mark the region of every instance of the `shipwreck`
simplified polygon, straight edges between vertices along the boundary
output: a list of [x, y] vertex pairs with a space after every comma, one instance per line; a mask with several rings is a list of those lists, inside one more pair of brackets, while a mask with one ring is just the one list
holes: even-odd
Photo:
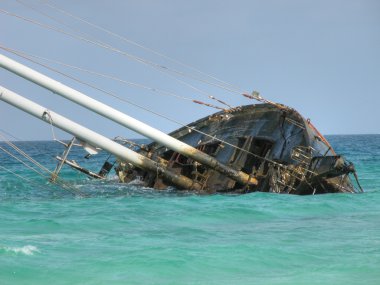
[[[224, 110], [189, 124], [169, 134], [166, 134], [90, 97], [5, 56], [0, 54], [0, 66], [96, 113], [139, 133], [153, 141], [146, 145], [138, 145], [128, 141], [112, 140], [92, 131], [5, 88], [0, 86], [0, 99], [44, 121], [73, 135], [73, 140], [67, 144], [62, 157], [57, 157], [58, 161], [57, 167], [50, 180], [54, 182], [64, 164], [97, 179], [103, 179], [114, 168], [121, 183], [127, 183], [138, 180], [145, 186], [160, 189], [174, 187], [179, 190], [188, 190], [200, 193], [215, 193], [219, 192], [246, 193], [258, 191], [301, 195], [345, 192], [352, 193], [361, 191], [360, 184], [358, 191], [350, 180], [350, 173], [357, 180], [354, 165], [335, 152], [328, 142], [311, 123], [292, 108], [263, 99], [257, 92], [243, 95], [258, 100], [261, 104], [242, 106]], [[69, 159], [69, 152], [75, 140], [85, 148], [94, 150], [101, 149], [115, 156], [117, 162], [113, 164], [106, 160], [100, 172], [94, 172], [84, 168]]]
[[[355, 172], [353, 164], [347, 161], [341, 156], [336, 154], [328, 142], [309, 121], [304, 118], [295, 110], [284, 106], [278, 107], [268, 104], [258, 104], [240, 107], [228, 113], [220, 112], [199, 120], [171, 133], [171, 136], [190, 145], [214, 158], [221, 164], [248, 175], [247, 180], [240, 180], [219, 171], [217, 167], [207, 167], [195, 160], [155, 142], [139, 148], [139, 153], [161, 163], [168, 169], [176, 173], [186, 176], [200, 186], [200, 190], [208, 193], [221, 192], [230, 192], [245, 193], [254, 191], [297, 194], [314, 194], [344, 192], [355, 192], [348, 175]], [[147, 172], [119, 160], [116, 170], [121, 181], [128, 182], [140, 177], [146, 186], [163, 189], [173, 184], [161, 177], [154, 172]]]

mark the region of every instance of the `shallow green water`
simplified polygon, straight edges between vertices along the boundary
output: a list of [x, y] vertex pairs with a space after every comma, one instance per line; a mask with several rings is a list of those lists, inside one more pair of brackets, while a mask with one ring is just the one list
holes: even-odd
[[[0, 284], [360, 284], [380, 284], [380, 136], [334, 136], [329, 138], [335, 148], [356, 164], [365, 194], [344, 194], [309, 196], [298, 196], [257, 193], [245, 195], [222, 195], [200, 196], [172, 191], [159, 192], [131, 185], [125, 186], [111, 180], [100, 184], [89, 181], [67, 169], [63, 174], [76, 190], [88, 195], [84, 198], [75, 197], [59, 188], [50, 189], [43, 179], [22, 168], [13, 160], [1, 154], [2, 165], [34, 180], [38, 184], [26, 185], [0, 169]], [[51, 156], [59, 152], [59, 146], [41, 142], [21, 145], [47, 166], [53, 167]], [[72, 153], [79, 159], [83, 152]]]

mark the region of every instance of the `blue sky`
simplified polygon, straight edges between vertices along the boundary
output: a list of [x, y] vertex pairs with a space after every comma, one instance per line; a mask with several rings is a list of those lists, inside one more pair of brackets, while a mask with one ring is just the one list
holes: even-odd
[[[223, 80], [238, 86], [245, 91], [258, 90], [263, 97], [292, 107], [308, 118], [325, 134], [351, 134], [380, 133], [380, 98], [380, 1], [375, 0], [315, 1], [300, 0], [268, 1], [176, 1], [172, 0], [110, 1], [67, 1], [54, 0], [56, 5], [80, 17]], [[195, 81], [188, 77], [172, 77], [149, 66], [135, 62], [121, 55], [34, 25], [0, 13], [0, 45], [107, 74], [147, 86], [166, 90], [183, 97], [214, 103], [206, 98], [205, 94], [212, 95], [234, 106], [256, 103], [238, 94]], [[187, 101], [108, 80], [53, 64], [63, 72], [185, 124], [216, 111]], [[55, 111], [107, 136], [139, 137], [140, 136], [92, 113], [4, 70], [0, 70], [0, 84]], [[192, 74], [196, 73], [147, 51], [119, 40], [51, 9], [40, 0], [22, 0], [27, 4], [63, 22], [76, 32], [83, 32], [116, 48], [173, 69]], [[110, 97], [100, 92], [45, 69], [9, 53], [2, 53], [85, 93], [165, 132], [175, 130], [179, 125]], [[46, 124], [0, 101], [0, 128], [22, 139], [29, 140], [52, 139], [51, 129]], [[1, 0], [0, 8], [24, 17], [72, 31], [16, 1]], [[199, 92], [181, 83], [177, 80], [182, 80], [200, 90]], [[68, 134], [57, 132], [58, 138], [69, 138]]]

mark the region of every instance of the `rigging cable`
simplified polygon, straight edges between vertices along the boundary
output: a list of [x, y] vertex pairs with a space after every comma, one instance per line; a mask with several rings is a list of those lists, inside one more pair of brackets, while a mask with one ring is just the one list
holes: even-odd
[[175, 63], [192, 70], [206, 77], [211, 78], [216, 81], [224, 85], [216, 84], [208, 81], [193, 77], [187, 74], [180, 72], [176, 70], [171, 71], [178, 72], [184, 76], [188, 76], [194, 79], [210, 85], [213, 85], [231, 92], [239, 94], [249, 99], [257, 100], [257, 101], [275, 106], [281, 109], [286, 109], [286, 107], [282, 105], [266, 99], [261, 96], [256, 90], [250, 94], [233, 85], [214, 76], [203, 72], [196, 68], [172, 58], [136, 42], [100, 26], [90, 22], [63, 9], [59, 7], [55, 4], [50, 4], [54, 1], [44, 0], [43, 3], [49, 7], [66, 15], [76, 20], [84, 23], [94, 28], [102, 31], [135, 46], [136, 46]]
[[48, 176], [47, 176], [43, 173], [39, 171], [25, 162], [21, 160], [21, 159], [14, 155], [10, 152], [4, 148], [0, 146], [0, 149], [7, 154], [18, 161], [31, 170], [35, 172], [41, 176], [45, 178], [48, 178]]
[[[29, 61], [41, 66], [49, 70], [59, 74], [79, 83], [101, 92], [107, 95], [117, 99], [123, 102], [131, 105], [145, 111], [172, 122], [182, 126], [186, 126], [186, 125], [157, 112], [151, 110], [138, 104], [126, 99], [119, 96], [113, 93], [83, 81], [77, 78], [60, 71], [56, 69], [27, 57], [27, 56], [22, 55], [8, 50], [8, 52], [10, 52]], [[0, 45], [0, 49], [4, 49], [1, 47]]]
[[41, 66], [45, 68], [61, 75], [77, 82], [84, 85], [99, 91], [107, 95], [117, 99], [125, 103], [126, 103], [150, 113], [186, 128], [190, 131], [194, 131], [227, 145], [246, 153], [251, 155], [257, 158], [271, 163], [281, 167], [285, 166], [281, 164], [269, 159], [255, 154], [233, 144], [201, 131], [189, 126], [169, 117], [159, 113], [151, 110], [147, 108], [123, 98], [113, 93], [100, 88], [69, 75], [49, 66], [45, 65], [25, 56], [12, 52], [10, 52], [29, 61]]
[[[75, 39], [83, 41], [103, 48], [108, 49], [114, 52], [125, 56], [131, 59], [141, 63], [155, 68], [161, 72], [165, 72], [170, 75], [168, 72], [185, 77], [188, 77], [201, 82], [218, 87], [230, 92], [237, 93], [236, 91], [221, 85], [202, 79], [198, 78], [174, 69], [171, 69], [167, 67], [128, 53], [111, 46], [100, 41], [94, 41], [85, 37], [70, 33], [61, 29], [45, 24], [39, 22], [32, 19], [26, 18], [16, 14], [0, 9], [0, 13], [10, 16], [15, 17], [24, 21], [29, 22], [33, 24], [56, 32], [61, 33]], [[254, 91], [250, 94], [244, 91], [243, 93], [237, 92], [241, 95], [249, 99], [251, 99], [274, 106], [280, 109], [288, 109], [288, 107], [278, 103], [266, 99], [260, 95], [257, 91]], [[216, 99], [212, 95], [208, 97], [211, 99]]]
[[[30, 156], [21, 149], [11, 142], [7, 140], [7, 138], [0, 133], [0, 137], [3, 141], [5, 143], [13, 149], [23, 157], [42, 170], [50, 174], [50, 175], [54, 172], [52, 172]], [[70, 192], [71, 194], [76, 195], [78, 194], [79, 196], [84, 197], [85, 195], [73, 187], [70, 186], [65, 184], [60, 178], [55, 184], [56, 184], [63, 189]], [[0, 148], [2, 150], [29, 168], [38, 173], [45, 178], [47, 178], [46, 175], [45, 175], [29, 165], [19, 159], [13, 155], [11, 154], [1, 147]]]
[[2, 138], [6, 144], [10, 146], [12, 148], [17, 152], [37, 166], [42, 170], [46, 172], [51, 173], [51, 171], [42, 165], [37, 161], [35, 160], [26, 153], [21, 149], [11, 142], [5, 139], [7, 138], [0, 134], [0, 138]]
[[[170, 76], [175, 79], [174, 75], [179, 75], [183, 77], [189, 77], [195, 80], [215, 86], [215, 84], [206, 81], [189, 75], [177, 70], [171, 69], [165, 66], [161, 65], [131, 54], [116, 48], [103, 42], [95, 40], [95, 41], [82, 36], [77, 34], [70, 33], [59, 28], [42, 23], [35, 20], [31, 19], [0, 9], [0, 13], [10, 16], [14, 17], [41, 27], [50, 30], [61, 33], [74, 39], [82, 41], [111, 51], [143, 64], [152, 67], [156, 69], [160, 72]], [[217, 100], [216, 97], [212, 95], [208, 95], [209, 99]], [[194, 91], [199, 89], [193, 86]], [[183, 81], [177, 79], [177, 81], [182, 83]], [[189, 86], [189, 82], [185, 85]], [[226, 89], [226, 88], [219, 86], [221, 88]], [[219, 102], [223, 102], [221, 99]]]
[[[44, 3], [49, 7], [67, 15], [70, 17], [94, 27], [125, 41], [129, 43], [167, 59], [171, 61], [193, 70], [203, 75], [211, 78], [227, 85], [232, 85], [217, 78], [213, 76], [204, 73], [192, 67], [153, 50], [143, 46], [133, 41], [128, 40], [128, 39], [94, 24], [80, 18], [69, 13], [68, 12], [47, 3]], [[182, 80], [177, 79], [176, 77], [171, 77], [176, 81], [194, 90], [199, 93], [206, 95], [210, 99], [215, 100], [229, 108], [233, 108], [232, 106], [210, 94]], [[70, 26], [46, 13], [28, 4], [27, 4], [20, 0], [16, 0], [17, 2], [26, 7], [33, 10], [42, 15], [70, 29], [70, 30], [74, 30]], [[92, 38], [89, 34], [81, 32], [81, 34], [87, 36], [85, 37]], [[105, 45], [111, 46], [105, 43], [98, 40], [93, 40]], [[214, 107], [214, 105], [210, 104], [202, 104], [209, 107]], [[223, 110], [223, 108], [217, 107], [217, 109]]]
[[[81, 39], [93, 44], [99, 45], [105, 48], [111, 49], [115, 52], [121, 53], [126, 56], [133, 59], [160, 69], [165, 69], [169, 71], [178, 75], [186, 76], [199, 81], [219, 87], [227, 90], [232, 92], [236, 92], [236, 90], [231, 90], [230, 88], [201, 79], [179, 71], [170, 69], [166, 67], [133, 55], [127, 53], [100, 42], [93, 41], [82, 37], [82, 39]], [[257, 92], [253, 92], [252, 94], [245, 93], [241, 94], [247, 98], [256, 100], [265, 103], [270, 104], [282, 109], [287, 108], [285, 106], [275, 103], [264, 98]], [[113, 94], [104, 90], [80, 81], [72, 77], [70, 78], [88, 86], [96, 89], [102, 92], [117, 98], [120, 99], [120, 98]], [[130, 41], [125, 38], [113, 33], [110, 31], [90, 23], [84, 20], [80, 20], [97, 28], [122, 38], [126, 41]], [[193, 100], [194, 103], [201, 104], [211, 107], [215, 107], [215, 106], [201, 102], [202, 101]], [[210, 99], [214, 99], [223, 104], [226, 102], [219, 100], [212, 96], [209, 96]], [[61, 30], [53, 28], [57, 31], [63, 32], [68, 35], [70, 34]], [[141, 46], [143, 48], [151, 51], [157, 54], [156, 52], [145, 47]], [[185, 125], [179, 124], [190, 129], [194, 130], [194, 129]], [[249, 153], [264, 160], [265, 158]], [[168, 59], [173, 60], [159, 53], [158, 54]], [[149, 110], [157, 115], [158, 113]], [[18, 15], [10, 14], [13, 16], [17, 16]], [[81, 38], [77, 36], [73, 36], [77, 38]], [[130, 102], [130, 104], [137, 105]], [[20, 3], [22, 1], [16, 1]], [[227, 103], [226, 105], [230, 107]], [[223, 109], [222, 107], [218, 109]], [[25, 18], [21, 18], [25, 20]], [[142, 108], [146, 110], [146, 108]], [[168, 117], [162, 116], [166, 118]], [[171, 120], [175, 122], [177, 121]], [[218, 140], [222, 142], [224, 141]], [[227, 144], [229, 143], [223, 142]], [[60, 74], [64, 75], [63, 73]], [[185, 82], [182, 83], [186, 84]]]
[[[21, 5], [36, 12], [37, 13], [43, 15], [43, 16], [48, 18], [55, 22], [56, 22], [65, 27], [69, 29], [74, 32], [79, 33], [86, 37], [91, 38], [91, 36], [87, 33], [85, 33], [73, 28], [69, 25], [62, 21], [50, 15], [31, 5], [29, 4], [31, 3], [26, 4], [26, 3], [20, 0], [14, 0], [17, 2]], [[95, 41], [94, 38], [93, 40]], [[103, 44], [105, 44], [104, 42]]]
[[32, 180], [22, 176], [16, 173], [15, 172], [8, 169], [7, 168], [0, 165], [0, 169], [1, 169], [17, 177], [22, 180], [39, 187], [42, 187], [46, 189], [51, 190], [48, 188], [44, 185], [39, 184]]
[[[128, 81], [119, 78], [114, 76], [90, 70], [80, 67], [68, 64], [58, 61], [39, 56], [31, 54], [16, 50], [6, 47], [0, 45], [0, 49], [10, 52], [14, 54], [24, 56], [24, 58], [29, 57], [49, 62], [66, 67], [80, 71], [100, 77], [112, 80], [131, 86], [155, 92], [161, 95], [170, 96], [195, 103], [200, 104], [220, 110], [229, 111], [221, 107], [214, 105], [205, 103], [194, 99], [179, 95], [169, 91], [163, 90], [157, 88], [146, 86], [141, 84]], [[232, 106], [228, 105], [230, 108]]]
[[[60, 74], [78, 82], [85, 85], [107, 94], [113, 97], [149, 112], [166, 119], [170, 121], [178, 124], [191, 130], [196, 131], [204, 135], [236, 148], [240, 149], [241, 151], [246, 152], [253, 156], [270, 162], [276, 165], [282, 165], [273, 161], [268, 160], [268, 159], [254, 154], [227, 142], [216, 138], [210, 135], [194, 129], [186, 125], [168, 117], [131, 102], [116, 95], [112, 93], [84, 82], [69, 75], [63, 73], [52, 68], [42, 64], [30, 59], [25, 58], [33, 62]], [[82, 37], [77, 35], [74, 35], [60, 29], [47, 25], [41, 23], [34, 20], [23, 17], [9, 12], [2, 9], [0, 9], [1, 13], [15, 17], [34, 24], [57, 32], [62, 33], [75, 39], [78, 39], [108, 49], [110, 49], [118, 53], [120, 53], [128, 57], [136, 60], [145, 64], [150, 64], [150, 62], [134, 56], [122, 51], [104, 44], [93, 41]], [[248, 94], [242, 94], [248, 98], [253, 99], [279, 107], [282, 109], [286, 107], [279, 104], [274, 103], [260, 96], [258, 92], [253, 92], [252, 96]], [[151, 65], [161, 68], [169, 70], [165, 67], [154, 63]]]
[[153, 49], [147, 47], [141, 44], [127, 38], [109, 30], [105, 28], [90, 22], [63, 9], [59, 7], [56, 4], [52, 5], [53, 1], [44, 0], [42, 3], [49, 7], [66, 15], [76, 20], [86, 24], [96, 29], [104, 32], [123, 41], [145, 50], [165, 59], [189, 69], [194, 71], [204, 76], [212, 79], [220, 83], [235, 89], [235, 90], [239, 90], [240, 88], [233, 85], [214, 76], [201, 71], [198, 69], [168, 56]]

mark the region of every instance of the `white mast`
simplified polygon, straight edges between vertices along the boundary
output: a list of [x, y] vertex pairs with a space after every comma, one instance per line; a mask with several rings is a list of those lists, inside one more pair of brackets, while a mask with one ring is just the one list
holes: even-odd
[[113, 154], [117, 157], [147, 171], [156, 172], [178, 187], [186, 189], [190, 189], [201, 190], [201, 186], [192, 180], [184, 176], [176, 174], [168, 170], [164, 166], [117, 143], [97, 133], [74, 122], [37, 104], [36, 103], [17, 94], [1, 86], [0, 87], [0, 100], [12, 105], [34, 116], [67, 132], [79, 139], [101, 148]]
[[236, 170], [221, 163], [214, 158], [152, 127], [129, 116], [82, 93], [59, 82], [15, 61], [5, 56], [0, 54], [0, 66], [49, 90], [88, 109], [93, 111], [115, 122], [147, 137], [183, 155], [191, 158], [221, 173], [242, 184], [257, 184], [257, 180], [244, 172]]

